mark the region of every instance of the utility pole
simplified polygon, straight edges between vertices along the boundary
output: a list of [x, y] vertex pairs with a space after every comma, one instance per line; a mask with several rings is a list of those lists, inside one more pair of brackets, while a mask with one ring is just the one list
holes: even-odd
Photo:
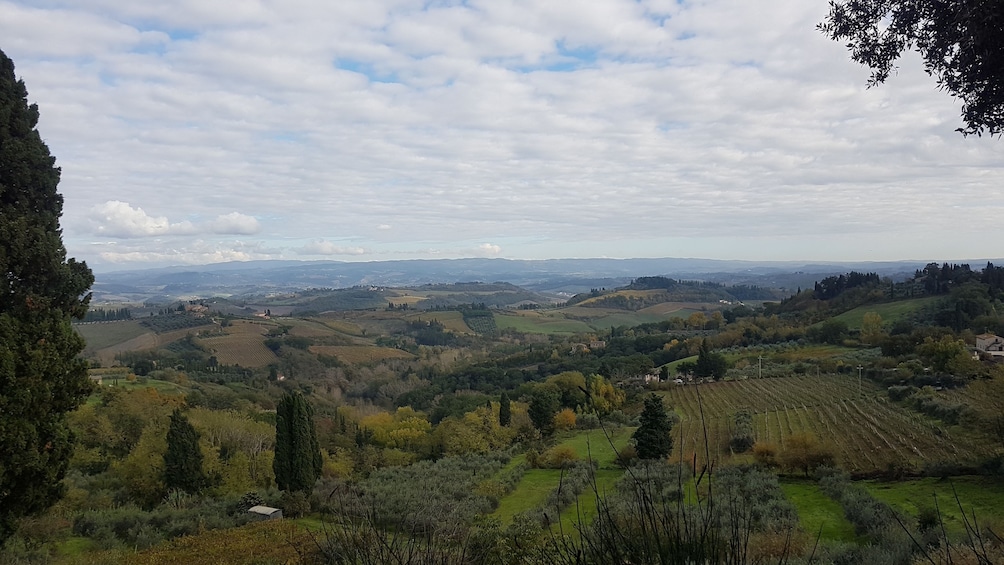
[[861, 382], [861, 378], [863, 366], [862, 365], [858, 365], [857, 367], [859, 379], [858, 378], [859, 384], [859, 397], [863, 396], [862, 395]]
[[763, 359], [762, 355], [759, 355], [758, 360], [758, 378], [762, 379], [762, 359]]

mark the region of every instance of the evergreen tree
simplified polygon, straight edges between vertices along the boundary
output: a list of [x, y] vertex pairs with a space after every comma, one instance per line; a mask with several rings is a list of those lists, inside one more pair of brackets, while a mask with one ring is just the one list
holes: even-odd
[[674, 422], [670, 418], [660, 397], [653, 394], [645, 398], [643, 411], [640, 417], [640, 423], [638, 428], [631, 437], [634, 441], [637, 454], [640, 459], [666, 459], [672, 450], [673, 442], [670, 433]]
[[554, 431], [554, 417], [559, 407], [557, 390], [544, 387], [538, 387], [532, 394], [528, 409], [528, 414], [535, 427], [545, 436], [551, 435]]
[[507, 427], [511, 422], [511, 402], [507, 392], [502, 392], [500, 398], [499, 421], [500, 426]]
[[273, 465], [277, 486], [283, 491], [309, 491], [321, 474], [322, 460], [313, 419], [313, 411], [310, 405], [300, 392], [284, 394], [277, 407], [276, 426], [276, 438]]
[[695, 374], [699, 377], [707, 377], [720, 378], [724, 376], [728, 368], [728, 363], [724, 356], [711, 351], [709, 342], [705, 338], [700, 346], [699, 353], [695, 368]]
[[200, 490], [206, 483], [205, 477], [202, 471], [203, 456], [198, 441], [198, 434], [183, 414], [177, 408], [171, 415], [169, 428], [167, 434], [167, 450], [164, 455], [165, 471], [165, 486], [169, 489], [180, 489], [189, 493], [194, 493]]
[[56, 188], [61, 174], [35, 126], [39, 117], [37, 105], [28, 105], [25, 84], [15, 78], [13, 62], [0, 50], [0, 243], [0, 377], [0, 545], [15, 531], [19, 518], [42, 512], [58, 499], [74, 441], [64, 415], [77, 408], [91, 390], [84, 361], [76, 357], [85, 344], [71, 326], [71, 318], [81, 319], [86, 315], [93, 275], [84, 263], [66, 257], [59, 224], [63, 201]]

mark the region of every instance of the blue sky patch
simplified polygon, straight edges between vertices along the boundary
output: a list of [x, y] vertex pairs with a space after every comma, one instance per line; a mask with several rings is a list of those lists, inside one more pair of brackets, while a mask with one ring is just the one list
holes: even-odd
[[374, 67], [371, 63], [350, 59], [336, 59], [334, 63], [335, 68], [336, 68], [363, 75], [371, 82], [386, 83], [399, 83], [400, 81], [396, 73], [391, 72], [389, 73], [382, 72]]

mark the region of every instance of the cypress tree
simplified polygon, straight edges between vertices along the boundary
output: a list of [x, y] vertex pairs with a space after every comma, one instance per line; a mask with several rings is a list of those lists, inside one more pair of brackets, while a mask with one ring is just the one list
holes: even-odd
[[670, 432], [673, 424], [660, 397], [652, 394], [644, 399], [644, 407], [640, 417], [639, 427], [632, 436], [639, 459], [666, 459], [672, 450], [673, 442]]
[[321, 474], [322, 460], [313, 419], [313, 409], [300, 392], [284, 394], [277, 406], [276, 427], [276, 438], [273, 468], [278, 488], [285, 491], [309, 491]]
[[511, 402], [507, 392], [502, 392], [500, 398], [499, 422], [500, 426], [507, 427], [511, 422]]
[[61, 497], [61, 485], [73, 447], [73, 438], [64, 415], [78, 407], [91, 390], [84, 361], [76, 358], [85, 344], [71, 326], [72, 318], [83, 319], [87, 311], [93, 277], [86, 265], [66, 256], [59, 224], [64, 199], [57, 192], [60, 172], [36, 128], [39, 115], [37, 105], [28, 105], [25, 84], [16, 79], [13, 62], [0, 50], [0, 243], [0, 429], [0, 545], [15, 531], [19, 518], [40, 513]]
[[165, 484], [168, 489], [180, 489], [189, 493], [194, 493], [200, 490], [206, 483], [202, 468], [203, 457], [198, 441], [198, 434], [186, 418], [179, 410], [175, 410], [170, 417], [170, 423], [167, 435], [167, 450], [164, 455], [165, 471]]

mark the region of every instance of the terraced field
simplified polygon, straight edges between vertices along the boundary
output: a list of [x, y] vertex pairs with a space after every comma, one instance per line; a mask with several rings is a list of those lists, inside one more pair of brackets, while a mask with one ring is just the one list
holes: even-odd
[[276, 356], [264, 343], [263, 335], [276, 325], [272, 323], [243, 320], [236, 320], [231, 325], [224, 328], [226, 334], [200, 338], [196, 342], [217, 358], [221, 364], [234, 365], [250, 368], [262, 367], [268, 365], [276, 360]]
[[883, 390], [868, 382], [859, 383], [856, 376], [826, 375], [820, 377], [801, 376], [747, 380], [675, 387], [663, 393], [682, 419], [674, 433], [676, 440], [673, 458], [691, 461], [695, 455], [700, 465], [708, 460], [723, 461], [731, 457], [728, 447], [733, 416], [738, 410], [747, 409], [753, 413], [756, 440], [772, 442], [783, 449], [787, 438], [797, 433], [809, 432], [832, 450], [839, 464], [852, 473], [880, 472], [895, 464], [918, 470], [926, 464], [946, 461], [974, 463], [987, 453], [987, 442], [957, 427], [950, 427], [889, 402]]

